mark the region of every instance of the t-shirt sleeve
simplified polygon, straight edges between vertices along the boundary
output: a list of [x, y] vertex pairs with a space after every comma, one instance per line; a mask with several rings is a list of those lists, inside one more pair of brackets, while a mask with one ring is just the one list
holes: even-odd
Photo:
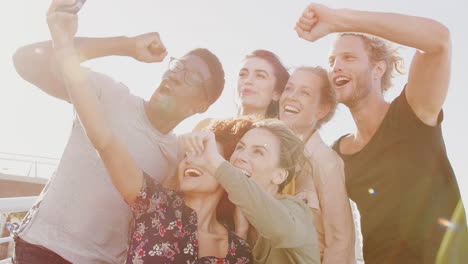
[[313, 240], [316, 241], [316, 235], [313, 229], [311, 220], [312, 216], [310, 211], [304, 203], [298, 199], [289, 195], [283, 196], [283, 199], [277, 199], [263, 190], [263, 189], [250, 179], [245, 176], [240, 170], [234, 167], [228, 162], [223, 162], [216, 171], [215, 176], [220, 184], [224, 187], [231, 202], [238, 206], [247, 219], [260, 235], [268, 239], [273, 246], [279, 248], [292, 248], [304, 246]]
[[139, 218], [142, 214], [154, 212], [155, 210], [166, 211], [170, 207], [171, 207], [174, 202], [178, 203], [182, 203], [181, 197], [180, 197], [172, 190], [164, 188], [161, 184], [157, 182], [153, 179], [147, 174], [143, 172], [143, 180], [141, 189], [137, 196], [135, 200], [130, 206], [135, 218]]

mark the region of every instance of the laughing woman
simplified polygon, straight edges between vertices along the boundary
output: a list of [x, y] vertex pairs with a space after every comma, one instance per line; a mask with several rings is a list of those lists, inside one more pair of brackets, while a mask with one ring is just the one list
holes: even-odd
[[248, 240], [253, 247], [253, 258], [255, 264], [305, 263], [312, 264], [321, 262], [316, 233], [311, 220], [312, 215], [310, 210], [305, 203], [293, 196], [280, 194], [283, 187], [295, 177], [300, 167], [303, 172], [307, 167], [307, 159], [304, 155], [304, 144], [280, 120], [266, 119], [254, 123], [251, 128], [241, 139], [236, 146], [229, 163], [217, 152], [215, 137], [212, 132], [201, 132], [189, 134], [179, 137], [184, 148], [200, 158], [201, 166], [223, 186], [228, 195], [229, 200], [238, 207], [250, 224]]
[[164, 188], [141, 170], [134, 161], [125, 147], [113, 133], [100, 105], [96, 95], [92, 90], [85, 71], [80, 67], [76, 51], [73, 45], [73, 36], [76, 31], [77, 17], [71, 14], [57, 13], [48, 17], [49, 26], [63, 76], [70, 98], [73, 103], [87, 135], [103, 161], [116, 188], [131, 208], [135, 218], [130, 239], [130, 246], [126, 263], [171, 263], [198, 264], [229, 263], [236, 264], [251, 263], [250, 247], [241, 239], [228, 230], [217, 218], [217, 207], [225, 191], [205, 167], [199, 157], [191, 155], [184, 158], [179, 165], [177, 174], [179, 182], [180, 192]]

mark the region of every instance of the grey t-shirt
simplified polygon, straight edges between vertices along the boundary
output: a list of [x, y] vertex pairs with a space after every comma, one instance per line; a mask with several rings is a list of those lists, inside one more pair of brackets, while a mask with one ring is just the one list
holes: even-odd
[[[109, 177], [104, 165], [86, 135], [78, 118], [76, 118], [68, 142], [56, 171], [41, 194], [37, 202], [28, 213], [18, 231], [18, 235], [25, 241], [48, 248], [73, 263], [124, 263], [126, 255], [131, 211]], [[177, 164], [177, 139], [173, 133], [162, 134], [152, 127], [145, 113], [143, 99], [130, 94], [127, 87], [102, 74], [89, 72], [90, 80], [99, 98], [106, 116], [116, 136], [127, 148], [138, 166], [155, 180], [162, 181], [168, 176], [173, 174]]]

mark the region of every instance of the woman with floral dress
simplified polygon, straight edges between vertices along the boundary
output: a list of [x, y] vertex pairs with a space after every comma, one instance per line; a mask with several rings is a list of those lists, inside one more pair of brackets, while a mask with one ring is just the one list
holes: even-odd
[[[244, 264], [251, 263], [250, 249], [246, 242], [228, 230], [217, 218], [217, 208], [224, 195], [225, 191], [201, 164], [201, 160], [196, 155], [187, 155], [178, 166], [179, 191], [170, 190], [155, 182], [138, 167], [125, 147], [113, 133], [87, 77], [86, 73], [79, 65], [80, 61], [72, 40], [77, 29], [77, 15], [56, 12], [56, 16], [48, 17], [48, 21], [58, 62], [69, 95], [88, 137], [106, 166], [113, 184], [133, 211], [135, 218], [131, 235], [127, 263], [190, 264]], [[176, 75], [187, 75], [187, 70], [182, 70]]]

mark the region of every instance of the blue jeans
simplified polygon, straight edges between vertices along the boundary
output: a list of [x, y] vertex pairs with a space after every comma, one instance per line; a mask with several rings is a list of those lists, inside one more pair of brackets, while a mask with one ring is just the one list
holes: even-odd
[[34, 245], [27, 242], [18, 237], [15, 237], [15, 255], [13, 259], [13, 264], [72, 264], [54, 252], [40, 246]]

